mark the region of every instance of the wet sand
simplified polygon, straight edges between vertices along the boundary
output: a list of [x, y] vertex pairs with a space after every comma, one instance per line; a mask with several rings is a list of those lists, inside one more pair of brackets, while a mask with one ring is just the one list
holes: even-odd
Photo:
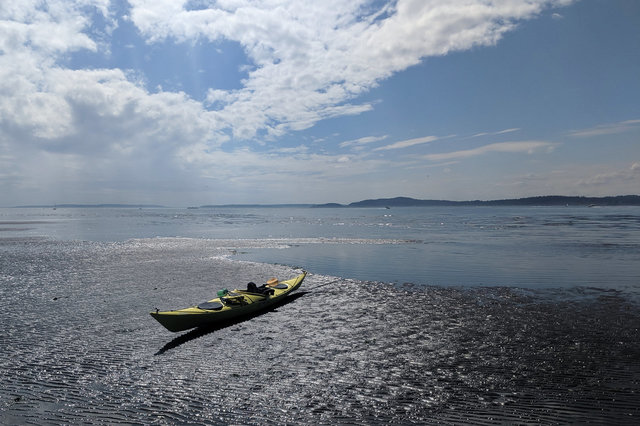
[[12, 255], [2, 258], [2, 310], [6, 313], [0, 359], [0, 422], [4, 424], [114, 423], [179, 424], [327, 424], [416, 423], [420, 424], [575, 423], [637, 424], [640, 413], [640, 307], [623, 292], [585, 288], [537, 291], [495, 287], [451, 288], [364, 282], [310, 273], [299, 292], [285, 303], [261, 315], [221, 327], [176, 334], [166, 331], [147, 314], [155, 308], [178, 308], [206, 300], [218, 289], [275, 275], [283, 279], [295, 276], [300, 270], [282, 266], [233, 261], [220, 256], [231, 249], [209, 242], [135, 241], [115, 244], [58, 242], [25, 240], [13, 242]]

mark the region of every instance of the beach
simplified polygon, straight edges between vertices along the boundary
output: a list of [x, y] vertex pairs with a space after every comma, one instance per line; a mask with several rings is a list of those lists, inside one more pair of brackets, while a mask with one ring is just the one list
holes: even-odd
[[[631, 291], [603, 286], [526, 287], [506, 286], [450, 286], [364, 280], [310, 271], [301, 288], [285, 303], [256, 317], [217, 328], [170, 334], [148, 314], [153, 310], [186, 307], [214, 297], [216, 290], [260, 282], [272, 276], [287, 280], [301, 272], [301, 266], [238, 260], [234, 254], [275, 243], [271, 240], [221, 239], [182, 237], [135, 238], [118, 241], [65, 240], [32, 235], [23, 229], [0, 239], [2, 299], [0, 308], [7, 314], [2, 335], [2, 370], [0, 377], [0, 421], [5, 424], [115, 423], [138, 424], [237, 424], [416, 423], [420, 424], [565, 423], [600, 423], [635, 424], [640, 414], [640, 338], [640, 307]], [[36, 224], [15, 224], [13, 228], [40, 227]]]

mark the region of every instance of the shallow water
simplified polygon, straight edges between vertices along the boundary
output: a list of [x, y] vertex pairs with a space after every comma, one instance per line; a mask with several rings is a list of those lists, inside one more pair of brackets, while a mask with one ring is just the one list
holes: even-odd
[[176, 237], [215, 240], [236, 248], [234, 259], [254, 261], [306, 268], [315, 273], [361, 280], [444, 286], [500, 286], [526, 288], [558, 288], [591, 287], [622, 290], [640, 298], [640, 207], [469, 207], [372, 209], [254, 208], [180, 209], [0, 209], [0, 238], [44, 238], [67, 241], [123, 242], [133, 238]]
[[217, 289], [261, 281], [270, 276], [291, 278], [300, 272], [287, 266], [236, 261], [230, 253], [268, 246], [273, 240], [146, 238], [121, 241], [64, 241], [34, 236], [8, 236], [0, 240], [0, 308], [3, 313], [0, 360], [0, 424], [120, 423], [157, 424], [205, 424], [444, 423], [602, 423], [637, 424], [640, 413], [640, 307], [626, 290], [588, 287], [544, 288], [434, 286], [354, 280], [310, 272], [301, 289], [285, 304], [254, 318], [215, 329], [177, 334], [167, 332], [147, 314], [153, 309], [189, 306], [210, 298]]

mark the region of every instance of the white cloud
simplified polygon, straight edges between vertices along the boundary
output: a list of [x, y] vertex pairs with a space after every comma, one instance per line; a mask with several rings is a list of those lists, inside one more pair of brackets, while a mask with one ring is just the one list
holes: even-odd
[[[598, 186], [609, 185], [624, 182], [635, 182], [636, 184], [640, 184], [640, 162], [635, 162], [630, 167], [620, 170], [611, 170], [606, 172], [602, 172], [591, 175], [578, 180], [578, 185], [583, 186]], [[637, 190], [633, 192], [637, 194]]]
[[[134, 72], [117, 69], [70, 69], [65, 66], [70, 56], [79, 51], [108, 55], [110, 47], [104, 40], [119, 23], [109, 0], [26, 0], [0, 2], [0, 163], [2, 167], [0, 186], [3, 194], [39, 191], [39, 196], [61, 187], [60, 182], [74, 182], [89, 194], [105, 193], [137, 183], [147, 189], [171, 173], [176, 183], [206, 174], [242, 180], [254, 173], [249, 166], [265, 162], [264, 155], [249, 150], [219, 151], [219, 145], [231, 139], [271, 138], [310, 127], [324, 119], [369, 111], [375, 104], [358, 101], [358, 97], [395, 73], [420, 62], [423, 58], [495, 43], [520, 20], [531, 18], [546, 7], [566, 3], [561, 0], [503, 0], [496, 2], [457, 0], [448, 1], [398, 0], [376, 9], [375, 2], [331, 0], [319, 2], [218, 0], [207, 9], [189, 10], [187, 2], [172, 0], [131, 0], [128, 19], [150, 43], [165, 41], [225, 40], [239, 43], [252, 63], [242, 87], [233, 91], [210, 87], [204, 104], [180, 92], [149, 92]], [[273, 155], [272, 170], [286, 163], [296, 174], [318, 173], [330, 179], [367, 173], [389, 164], [356, 156], [324, 156], [296, 150]], [[394, 143], [385, 149], [396, 149], [429, 142], [428, 137]], [[364, 138], [346, 146], [357, 147], [374, 141]], [[273, 173], [273, 186], [282, 175]]]
[[442, 161], [468, 158], [482, 155], [493, 152], [504, 153], [525, 153], [530, 154], [542, 150], [548, 151], [553, 149], [555, 145], [553, 143], [541, 141], [522, 141], [518, 142], [510, 142], [496, 143], [482, 146], [477, 148], [444, 153], [424, 155], [424, 158], [430, 161]]
[[207, 9], [187, 10], [174, 0], [132, 0], [131, 20], [151, 42], [172, 38], [179, 40], [207, 39], [211, 41], [225, 39], [239, 42], [255, 65], [241, 89], [225, 94], [218, 91], [210, 93], [210, 100], [216, 100], [222, 116], [236, 138], [253, 138], [260, 130], [271, 136], [278, 136], [289, 131], [308, 128], [320, 120], [346, 114], [358, 114], [372, 109], [371, 104], [351, 105], [351, 101], [394, 73], [416, 64], [424, 57], [443, 54], [476, 46], [495, 44], [518, 20], [531, 18], [545, 7], [568, 2], [545, 0], [505, 0], [498, 2], [455, 0], [444, 2], [417, 0], [400, 0], [375, 10], [372, 3], [366, 0], [346, 2], [339, 0], [304, 3], [296, 0], [264, 2], [222, 1]]
[[640, 119], [635, 119], [633, 120], [628, 120], [615, 123], [609, 123], [586, 129], [579, 130], [575, 130], [569, 133], [569, 136], [581, 138], [586, 138], [607, 135], [623, 133], [640, 128]]
[[[218, 1], [207, 8], [189, 9], [187, 3], [173, 0], [131, 0], [129, 19], [151, 43], [168, 39], [183, 41], [202, 39], [213, 41], [224, 39], [239, 42], [254, 64], [242, 88], [230, 91], [211, 88], [206, 100], [217, 112], [212, 122], [217, 134], [230, 131], [236, 139], [251, 139], [261, 132], [268, 137], [276, 137], [291, 131], [306, 129], [323, 119], [366, 112], [374, 107], [369, 103], [352, 103], [357, 97], [397, 71], [418, 63], [422, 58], [494, 43], [519, 20], [530, 18], [546, 7], [559, 2], [550, 0], [507, 0], [491, 4], [458, 0], [445, 3], [416, 0], [402, 0], [376, 8], [367, 0], [348, 2], [336, 0], [304, 4], [298, 1], [247, 2], [241, 1]], [[109, 10], [110, 0], [50, 1], [46, 3], [31, 1], [4, 3], [0, 9], [0, 58], [3, 100], [0, 110], [5, 120], [43, 138], [58, 138], [75, 133], [77, 121], [73, 109], [56, 79], [67, 79], [68, 71], [56, 64], [63, 55], [82, 49], [96, 51], [102, 46], [94, 32], [92, 17], [101, 16], [112, 29], [118, 23]], [[107, 70], [97, 70], [94, 90], [122, 99], [131, 91], [142, 97], [151, 95], [139, 91], [141, 86], [116, 70], [105, 80], [100, 80]]]
[[364, 145], [380, 141], [386, 139], [389, 135], [384, 135], [382, 136], [372, 136], [364, 137], [353, 140], [345, 141], [339, 144], [340, 148], [353, 147], [361, 147]]
[[300, 150], [296, 152], [286, 152], [276, 149], [258, 153], [247, 148], [238, 149], [231, 152], [216, 150], [209, 150], [205, 153], [206, 145], [184, 147], [179, 151], [186, 169], [197, 170], [210, 181], [210, 186], [216, 188], [216, 192], [223, 191], [220, 195], [232, 200], [242, 201], [243, 197], [248, 198], [255, 202], [274, 202], [272, 197], [277, 196], [279, 201], [290, 202], [318, 202], [322, 200], [345, 202], [354, 200], [341, 198], [345, 195], [336, 189], [361, 185], [365, 182], [371, 186], [371, 178], [382, 172], [388, 172], [393, 163], [382, 159], [374, 159], [354, 154], [347, 155], [319, 154]]
[[506, 194], [518, 193], [522, 196], [551, 194], [595, 196], [603, 196], [637, 194], [640, 183], [640, 163], [636, 172], [633, 166], [622, 166], [618, 164], [601, 163], [586, 167], [582, 164], [575, 164], [567, 163], [563, 164], [561, 169], [543, 167], [543, 163], [538, 163], [525, 173], [517, 175], [501, 175], [496, 178], [496, 185], [507, 190]]
[[516, 132], [522, 130], [519, 128], [511, 128], [507, 129], [495, 132], [482, 132], [474, 134], [471, 138], [481, 137], [486, 136], [492, 136], [501, 135], [509, 133]]
[[430, 143], [439, 139], [438, 137], [434, 136], [426, 136], [424, 137], [417, 138], [401, 141], [399, 141], [392, 144], [376, 148], [374, 151], [389, 150], [405, 148], [417, 145], [422, 144]]

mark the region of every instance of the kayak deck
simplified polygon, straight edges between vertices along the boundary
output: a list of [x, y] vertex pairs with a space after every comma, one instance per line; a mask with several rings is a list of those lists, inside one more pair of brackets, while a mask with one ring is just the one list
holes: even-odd
[[176, 310], [150, 312], [151, 316], [170, 331], [175, 332], [182, 331], [197, 327], [207, 326], [253, 314], [269, 307], [283, 299], [290, 293], [299, 288], [306, 275], [304, 271], [298, 276], [288, 280], [279, 282], [277, 286], [271, 287], [272, 294], [268, 295], [255, 293], [239, 289], [234, 289], [224, 296], [213, 299], [195, 306]]

